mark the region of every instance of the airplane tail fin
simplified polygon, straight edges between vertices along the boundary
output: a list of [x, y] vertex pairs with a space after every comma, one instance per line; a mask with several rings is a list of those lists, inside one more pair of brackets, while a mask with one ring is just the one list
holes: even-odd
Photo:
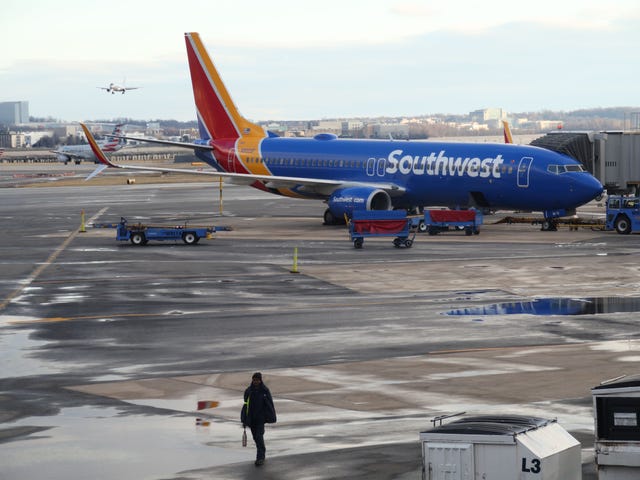
[[102, 145], [102, 150], [106, 152], [112, 152], [117, 150], [122, 147], [126, 144], [126, 139], [122, 138], [118, 138], [124, 133], [124, 124], [116, 124], [112, 132], [110, 139]]
[[503, 129], [504, 139], [505, 143], [509, 144], [513, 144], [513, 140], [508, 121], [502, 121], [503, 125]]
[[242, 117], [230, 96], [197, 32], [185, 33], [186, 47], [200, 131], [201, 139], [235, 139], [248, 136], [265, 136], [264, 130], [258, 125], [253, 123]]
[[85, 124], [80, 123], [91, 149], [96, 157], [101, 163], [102, 165], [88, 178], [90, 178], [96, 174], [99, 173], [98, 169], [107, 167], [113, 167], [118, 168], [118, 165], [114, 164], [108, 159], [103, 151], [100, 147], [95, 138], [91, 132]]

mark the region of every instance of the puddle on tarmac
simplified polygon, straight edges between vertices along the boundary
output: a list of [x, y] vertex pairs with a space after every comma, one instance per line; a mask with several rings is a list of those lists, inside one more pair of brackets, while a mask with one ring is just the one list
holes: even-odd
[[[238, 462], [250, 462], [255, 455], [255, 449], [240, 447], [240, 428], [236, 425], [212, 423], [210, 427], [196, 427], [194, 418], [188, 416], [124, 415], [115, 408], [78, 407], [63, 409], [59, 415], [47, 417], [33, 417], [10, 423], [3, 424], [3, 428], [12, 428], [45, 426], [49, 429], [3, 444], [0, 453], [1, 477], [28, 480], [35, 480], [45, 477], [52, 480], [78, 478], [104, 479], [125, 478], [157, 478], [182, 471]], [[228, 438], [237, 439], [236, 446], [228, 446]]]
[[540, 298], [529, 301], [510, 302], [456, 309], [445, 312], [446, 315], [501, 315], [518, 314], [541, 315], [588, 315], [608, 313], [631, 312], [640, 312], [640, 297], [591, 297], [589, 298]]

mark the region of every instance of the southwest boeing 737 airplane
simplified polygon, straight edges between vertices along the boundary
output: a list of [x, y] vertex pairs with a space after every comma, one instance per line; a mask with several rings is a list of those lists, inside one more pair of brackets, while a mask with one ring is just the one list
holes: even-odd
[[[100, 150], [95, 141], [89, 141], [102, 164], [99, 170], [107, 167], [214, 175], [232, 179], [271, 193], [293, 197], [324, 200], [328, 207], [323, 215], [326, 224], [335, 224], [355, 210], [415, 209], [426, 206], [473, 207], [544, 212], [546, 226], [553, 227], [553, 218], [575, 213], [575, 208], [592, 200], [603, 191], [602, 185], [575, 160], [565, 155], [537, 147], [507, 144], [453, 143], [384, 140], [342, 139], [326, 132], [311, 138], [285, 138], [268, 131], [241, 116], [197, 33], [185, 33], [185, 40], [201, 139], [189, 144], [158, 140], [152, 142], [194, 149], [196, 155], [218, 171], [198, 172], [182, 169], [121, 165], [112, 163]], [[92, 134], [85, 128], [88, 139]]]

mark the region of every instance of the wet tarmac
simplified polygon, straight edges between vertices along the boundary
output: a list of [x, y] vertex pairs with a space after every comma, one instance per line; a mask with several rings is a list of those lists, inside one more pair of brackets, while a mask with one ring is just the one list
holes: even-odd
[[[638, 237], [591, 230], [544, 232], [531, 225], [485, 225], [478, 236], [419, 236], [411, 249], [394, 249], [389, 239], [368, 240], [364, 249], [355, 251], [344, 228], [321, 226], [324, 204], [276, 197], [238, 186], [225, 187], [223, 216], [219, 212], [217, 184], [120, 185], [0, 189], [0, 343], [0, 479], [50, 479], [359, 478], [421, 478], [419, 432], [429, 428], [431, 417], [463, 411], [473, 414], [511, 413], [553, 418], [583, 443], [583, 479], [594, 478], [591, 389], [605, 379], [638, 372], [640, 349], [635, 310], [606, 310], [574, 314], [517, 312], [510, 314], [486, 306], [534, 304], [541, 299], [632, 302], [638, 293]], [[168, 241], [140, 247], [115, 241], [115, 230], [89, 228], [79, 233], [81, 209], [89, 222], [117, 222], [121, 216], [137, 220], [229, 225], [235, 229], [193, 246]], [[243, 390], [256, 369], [262, 371], [276, 401], [279, 423], [267, 427], [267, 463], [261, 470], [253, 467], [254, 447], [241, 447], [239, 417]], [[485, 312], [453, 317], [446, 312], [477, 308]], [[216, 408], [197, 411], [201, 399], [219, 402]], [[291, 273], [294, 247], [298, 249], [298, 273]]]

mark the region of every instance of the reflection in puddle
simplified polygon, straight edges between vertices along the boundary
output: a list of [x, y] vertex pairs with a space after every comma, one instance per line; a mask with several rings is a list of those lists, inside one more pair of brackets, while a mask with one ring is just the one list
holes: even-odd
[[31, 480], [46, 478], [53, 480], [86, 479], [104, 480], [121, 479], [166, 478], [168, 471], [172, 477], [177, 472], [239, 462], [250, 462], [255, 455], [255, 449], [240, 447], [240, 428], [236, 422], [213, 421], [210, 427], [194, 427], [194, 418], [189, 416], [127, 415], [114, 408], [77, 407], [64, 409], [57, 416], [27, 418], [2, 427], [38, 429], [38, 425], [46, 425], [50, 429], [3, 444], [0, 450], [1, 478]]
[[451, 310], [445, 313], [449, 315], [498, 315], [519, 314], [542, 315], [586, 315], [623, 312], [635, 312], [640, 311], [640, 298], [634, 297], [593, 297], [589, 298], [541, 298], [530, 301], [510, 302]]

